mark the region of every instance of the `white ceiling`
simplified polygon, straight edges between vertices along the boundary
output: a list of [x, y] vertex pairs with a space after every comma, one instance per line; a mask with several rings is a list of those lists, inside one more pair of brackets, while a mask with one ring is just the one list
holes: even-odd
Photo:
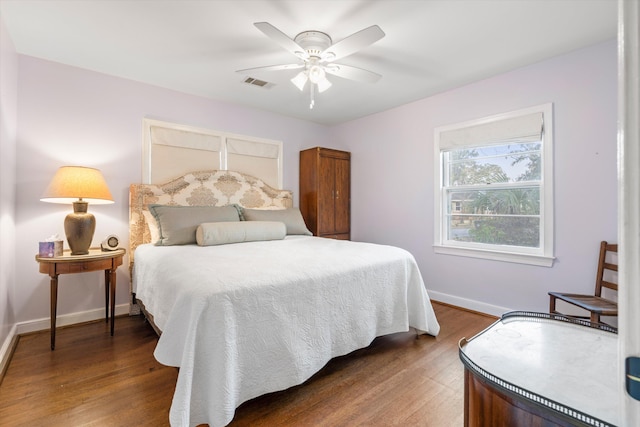
[[[388, 109], [560, 54], [616, 37], [617, 0], [207, 0], [0, 0], [0, 12], [18, 53], [45, 59], [214, 99], [270, 111], [319, 123], [334, 124]], [[298, 90], [288, 81], [297, 71], [269, 72], [251, 76], [276, 84], [268, 90], [243, 83], [245, 76], [234, 72], [240, 69], [295, 62], [296, 58], [255, 28], [253, 22], [267, 21], [291, 37], [305, 30], [318, 30], [329, 34], [335, 42], [376, 23], [386, 34], [385, 38], [338, 62], [382, 73], [382, 79], [374, 84], [360, 83], [329, 76], [334, 86], [317, 96], [314, 110], [309, 110], [309, 94]]]

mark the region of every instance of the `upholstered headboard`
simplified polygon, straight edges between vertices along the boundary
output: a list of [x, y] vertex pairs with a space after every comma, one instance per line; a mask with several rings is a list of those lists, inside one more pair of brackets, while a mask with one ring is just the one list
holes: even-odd
[[280, 190], [272, 188], [259, 179], [239, 172], [220, 170], [203, 171], [191, 172], [164, 184], [130, 184], [129, 216], [130, 220], [129, 243], [129, 250], [130, 270], [133, 266], [135, 250], [140, 244], [151, 242], [151, 235], [143, 214], [149, 204], [157, 204], [181, 206], [223, 206], [231, 204], [236, 204], [248, 208], [289, 208], [293, 206], [292, 192], [287, 190]]

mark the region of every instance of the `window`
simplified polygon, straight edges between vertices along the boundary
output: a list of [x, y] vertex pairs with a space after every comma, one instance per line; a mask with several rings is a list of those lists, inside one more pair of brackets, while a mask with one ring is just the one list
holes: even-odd
[[450, 126], [440, 127], [435, 130], [435, 147], [438, 164], [436, 171], [436, 223], [434, 248], [435, 252], [546, 266], [551, 266], [553, 262], [552, 129], [552, 105], [539, 106]]
[[254, 137], [232, 134], [144, 118], [144, 122], [143, 183], [164, 183], [184, 173], [200, 170], [232, 170], [261, 178], [267, 184], [275, 188], [282, 188], [283, 176], [283, 142]]

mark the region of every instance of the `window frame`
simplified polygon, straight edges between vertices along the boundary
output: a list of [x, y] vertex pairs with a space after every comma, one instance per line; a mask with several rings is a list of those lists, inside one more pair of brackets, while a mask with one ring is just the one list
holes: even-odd
[[[554, 260], [554, 213], [553, 180], [553, 103], [549, 103], [455, 124], [434, 128], [434, 158], [437, 163], [434, 168], [434, 253], [494, 260], [548, 267], [552, 267]], [[441, 147], [441, 135], [445, 132], [461, 130], [475, 126], [487, 124], [531, 114], [541, 112], [543, 119], [543, 127], [541, 143], [541, 160], [542, 164], [540, 182], [540, 248], [534, 248], [500, 245], [494, 245], [471, 242], [461, 242], [448, 239], [447, 211], [448, 205], [447, 193], [444, 184], [446, 166], [444, 156], [444, 151]], [[484, 143], [466, 145], [465, 147], [478, 147], [492, 145]]]

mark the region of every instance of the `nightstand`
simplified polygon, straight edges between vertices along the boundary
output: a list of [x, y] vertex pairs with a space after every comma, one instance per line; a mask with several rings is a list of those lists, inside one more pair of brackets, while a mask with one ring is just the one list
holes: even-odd
[[39, 272], [50, 275], [51, 294], [50, 298], [51, 310], [51, 350], [55, 349], [55, 338], [58, 284], [58, 274], [71, 274], [103, 270], [105, 274], [105, 304], [106, 308], [105, 321], [109, 322], [109, 310], [111, 314], [111, 321], [110, 330], [112, 337], [114, 333], [114, 322], [116, 279], [116, 271], [118, 266], [122, 265], [126, 249], [120, 249], [109, 251], [103, 251], [99, 248], [91, 248], [87, 255], [71, 255], [69, 250], [64, 251], [63, 255], [58, 257], [41, 257], [37, 255], [35, 259], [39, 264]]

